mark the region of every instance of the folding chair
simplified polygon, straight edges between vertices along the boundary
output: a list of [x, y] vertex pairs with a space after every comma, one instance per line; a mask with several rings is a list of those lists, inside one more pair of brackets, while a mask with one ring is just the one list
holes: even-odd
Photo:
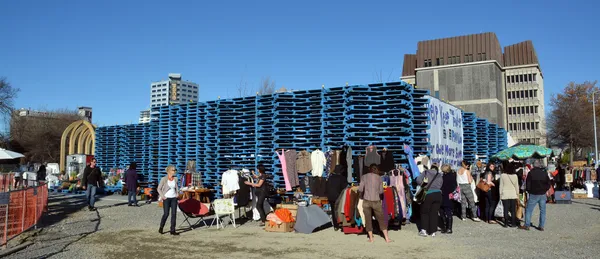
[[[190, 228], [193, 229], [201, 222], [206, 226], [208, 226], [205, 221], [204, 217], [209, 214], [209, 208], [196, 199], [190, 198], [188, 199], [182, 200], [178, 202], [178, 206], [180, 210], [184, 216], [184, 222], [180, 226], [187, 222]], [[189, 220], [189, 219], [198, 219], [193, 225]]]

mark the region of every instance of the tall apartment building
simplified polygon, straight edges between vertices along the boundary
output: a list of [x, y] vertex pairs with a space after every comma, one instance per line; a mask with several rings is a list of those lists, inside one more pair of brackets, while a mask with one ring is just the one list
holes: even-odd
[[418, 42], [416, 54], [406, 54], [404, 58], [403, 71], [401, 79], [417, 87], [430, 90], [432, 96], [446, 101], [468, 112], [473, 112], [482, 117], [507, 129], [516, 142], [528, 142], [546, 146], [546, 138], [543, 87], [543, 78], [535, 50], [530, 40], [506, 47], [503, 52], [496, 35], [490, 32], [486, 33], [423, 41]]
[[190, 102], [198, 102], [198, 84], [191, 82], [182, 80], [181, 74], [169, 74], [168, 77], [170, 79], [157, 82], [153, 82], [151, 85], [151, 108], [174, 104], [180, 104]]

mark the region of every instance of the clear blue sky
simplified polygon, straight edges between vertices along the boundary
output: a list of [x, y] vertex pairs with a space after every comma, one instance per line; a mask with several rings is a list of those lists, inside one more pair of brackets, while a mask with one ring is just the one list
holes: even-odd
[[531, 39], [537, 51], [545, 78], [546, 102], [568, 82], [599, 79], [600, 39], [599, 5], [593, 1], [473, 1], [391, 1], [383, 3], [354, 4], [347, 1], [268, 1], [174, 1], [168, 5], [166, 1], [64, 1], [25, 1], [0, 1], [0, 74], [21, 90], [15, 108], [74, 108], [78, 106], [91, 106], [94, 110], [94, 122], [100, 125], [121, 124], [138, 121], [139, 111], [149, 107], [151, 82], [166, 78], [168, 73], [182, 73], [183, 78], [200, 84], [200, 101], [236, 96], [236, 89], [242, 79], [255, 89], [263, 76], [270, 76], [280, 86], [295, 89], [341, 86], [346, 83], [363, 84], [374, 82], [376, 72], [383, 71], [384, 79], [398, 80], [401, 74], [404, 53], [415, 53], [417, 41], [483, 32], [495, 32], [503, 46]]

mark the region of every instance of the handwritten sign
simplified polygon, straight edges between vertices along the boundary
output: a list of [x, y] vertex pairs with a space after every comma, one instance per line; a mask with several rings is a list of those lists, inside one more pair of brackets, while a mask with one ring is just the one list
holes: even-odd
[[429, 140], [430, 144], [429, 148], [430, 153], [431, 163], [436, 163], [440, 166], [444, 164], [450, 164], [455, 171], [459, 168], [463, 159], [463, 139], [462, 114], [461, 110], [449, 104], [444, 103], [438, 99], [428, 96], [430, 102], [428, 106], [430, 118], [430, 128], [428, 131], [430, 138]]

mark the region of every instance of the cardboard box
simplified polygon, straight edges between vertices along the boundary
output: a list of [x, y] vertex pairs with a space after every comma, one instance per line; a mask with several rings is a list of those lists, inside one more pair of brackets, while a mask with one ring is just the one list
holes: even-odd
[[280, 208], [288, 209], [294, 218], [295, 220], [296, 218], [298, 209], [298, 205], [292, 204], [277, 204], [276, 207], [276, 209], [282, 209]]
[[272, 226], [267, 222], [265, 226], [265, 231], [270, 232], [282, 232], [280, 233], [292, 232], [294, 229], [295, 222], [286, 223], [286, 222], [283, 223], [279, 225]]
[[588, 193], [573, 193], [573, 199], [588, 199], [587, 194]]

